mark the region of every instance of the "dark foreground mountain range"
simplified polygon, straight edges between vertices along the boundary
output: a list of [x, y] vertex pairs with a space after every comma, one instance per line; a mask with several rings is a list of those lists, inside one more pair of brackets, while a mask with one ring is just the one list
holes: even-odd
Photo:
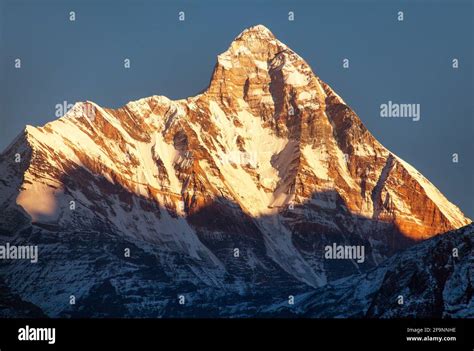
[[[232, 283], [232, 278], [228, 276], [228, 283], [224, 280], [221, 288], [183, 278], [179, 282], [167, 279], [156, 256], [126, 242], [105, 237], [97, 243], [96, 248], [102, 252], [102, 259], [91, 258], [84, 243], [92, 238], [82, 234], [61, 247], [75, 253], [57, 275], [71, 277], [67, 281], [50, 279], [43, 281], [26, 290], [30, 299], [39, 301], [44, 310], [14, 293], [1, 281], [0, 288], [0, 317], [42, 317], [46, 316], [63, 317], [235, 317], [376, 318], [474, 318], [474, 229], [473, 224], [428, 240], [391, 257], [378, 266], [362, 274], [357, 274], [336, 280], [316, 289], [291, 280], [269, 281], [252, 284], [252, 288], [242, 285], [241, 290]], [[88, 290], [75, 305], [69, 305], [68, 293], [81, 290], [85, 286]], [[120, 257], [123, 246], [133, 247], [135, 259], [126, 262]], [[53, 260], [45, 264], [49, 267], [60, 267], [59, 262]], [[179, 295], [185, 296], [185, 305], [179, 305]], [[183, 271], [184, 262], [176, 262], [181, 266], [178, 270]], [[94, 278], [98, 271], [102, 272], [100, 279]], [[288, 303], [292, 295], [294, 304]], [[101, 234], [91, 233], [95, 237]], [[44, 304], [49, 300], [51, 305]]]

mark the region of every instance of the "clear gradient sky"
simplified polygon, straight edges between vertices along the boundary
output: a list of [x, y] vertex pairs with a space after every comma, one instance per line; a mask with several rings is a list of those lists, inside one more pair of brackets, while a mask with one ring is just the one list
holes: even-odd
[[[390, 150], [413, 165], [469, 216], [474, 219], [473, 139], [474, 121], [473, 30], [473, 0], [421, 1], [214, 1], [149, 1], [0, 0], [0, 150], [4, 149], [26, 124], [41, 125], [55, 118], [55, 104], [91, 100], [103, 106], [116, 108], [132, 100], [152, 95], [163, 95], [176, 99], [194, 95], [207, 86], [218, 54], [226, 50], [229, 44], [244, 28], [257, 24], [264, 24], [280, 39], [304, 58], [318, 76], [331, 85], [356, 112], [375, 137]], [[380, 118], [380, 105], [389, 101], [404, 103], [420, 103], [422, 120], [416, 122], [406, 119]], [[14, 58], [22, 58], [22, 69], [14, 69]], [[181, 9], [187, 15], [184, 22], [178, 22], [178, 13]], [[124, 58], [131, 58], [131, 69], [123, 69]], [[342, 69], [343, 58], [350, 58], [350, 69]], [[453, 58], [459, 58], [460, 68], [453, 69], [451, 63]], [[76, 22], [69, 22], [69, 11], [76, 11]], [[404, 11], [404, 22], [397, 22], [398, 10]], [[452, 163], [451, 154], [459, 153], [459, 164]], [[288, 11], [295, 11], [295, 21], [288, 21]]]

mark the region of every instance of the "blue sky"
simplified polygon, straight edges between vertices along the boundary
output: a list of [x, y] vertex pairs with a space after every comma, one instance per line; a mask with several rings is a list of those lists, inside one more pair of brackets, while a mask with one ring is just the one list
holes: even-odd
[[[175, 99], [194, 95], [207, 86], [218, 54], [226, 50], [231, 40], [249, 25], [263, 24], [308, 62], [318, 76], [332, 86], [356, 112], [375, 137], [393, 152], [413, 165], [469, 216], [474, 218], [473, 142], [473, 26], [473, 1], [468, 1], [252, 1], [146, 1], [0, 0], [0, 150], [4, 149], [26, 124], [41, 125], [55, 118], [55, 105], [59, 103], [92, 100], [105, 107], [118, 107], [132, 100], [151, 95], [164, 95]], [[380, 105], [389, 101], [404, 103], [420, 103], [422, 120], [416, 122], [406, 119], [380, 118]], [[22, 58], [22, 69], [14, 69], [14, 58]], [[123, 69], [124, 58], [131, 59], [131, 70]], [[350, 69], [342, 69], [343, 58], [350, 58]], [[185, 11], [186, 21], [178, 22], [178, 11]], [[76, 11], [76, 22], [69, 22], [69, 11]], [[397, 22], [397, 11], [404, 11], [404, 22]], [[451, 63], [453, 58], [459, 59], [460, 68], [453, 69]], [[459, 153], [459, 164], [452, 163], [451, 154]], [[288, 21], [288, 11], [295, 11], [295, 21]]]

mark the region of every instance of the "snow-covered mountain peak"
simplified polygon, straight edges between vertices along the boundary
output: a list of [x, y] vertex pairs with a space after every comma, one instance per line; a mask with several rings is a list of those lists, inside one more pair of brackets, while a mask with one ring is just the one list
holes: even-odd
[[242, 31], [236, 38], [236, 41], [240, 39], [244, 40], [249, 37], [256, 37], [264, 39], [271, 39], [269, 40], [275, 39], [275, 37], [271, 31], [265, 26], [261, 24], [257, 24], [259, 25], [252, 26]]
[[[400, 249], [421, 240], [472, 222], [412, 167], [390, 152], [370, 133], [356, 114], [328, 85], [320, 80], [302, 58], [277, 40], [264, 26], [256, 26], [245, 31], [234, 40], [227, 51], [219, 56], [209, 87], [197, 96], [175, 101], [162, 96], [153, 96], [130, 102], [118, 109], [104, 108], [92, 102], [78, 103], [64, 116], [41, 127], [28, 127], [0, 157], [0, 168], [4, 181], [0, 185], [0, 194], [4, 194], [0, 209], [14, 218], [28, 215], [17, 223], [29, 221], [35, 225], [53, 227], [60, 231], [99, 226], [117, 234], [159, 244], [166, 249], [209, 262], [224, 261], [221, 240], [230, 245], [247, 245], [252, 255], [249, 265], [267, 264], [269, 258], [285, 272], [313, 286], [322, 285], [338, 272], [322, 260], [321, 245], [329, 240], [362, 242], [371, 251], [368, 263], [373, 265]], [[12, 231], [14, 224], [5, 217], [0, 222], [0, 229]], [[251, 245], [260, 245], [257, 253]], [[20, 162], [15, 161], [17, 154], [21, 156]]]

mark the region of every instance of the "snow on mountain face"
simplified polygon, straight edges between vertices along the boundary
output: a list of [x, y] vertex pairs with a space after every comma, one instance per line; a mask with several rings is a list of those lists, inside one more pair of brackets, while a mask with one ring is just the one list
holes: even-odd
[[[414, 168], [386, 149], [367, 130], [356, 115], [332, 89], [318, 78], [303, 59], [273, 36], [266, 27], [259, 25], [245, 30], [231, 44], [228, 50], [219, 56], [208, 88], [199, 96], [173, 101], [158, 95], [131, 102], [119, 109], [103, 108], [92, 102], [78, 103], [63, 117], [42, 127], [28, 127], [1, 156], [0, 206], [4, 215], [0, 219], [0, 234], [10, 237], [49, 233], [104, 232], [119, 236], [121, 240], [159, 249], [160, 253], [174, 258], [160, 264], [172, 271], [177, 269], [174, 259], [185, 257], [189, 265], [180, 274], [196, 284], [203, 281], [208, 285], [219, 286], [224, 278], [232, 275], [236, 290], [254, 281], [295, 281], [314, 286], [321, 286], [334, 279], [373, 267], [398, 250], [418, 241], [467, 224], [471, 222]], [[328, 261], [323, 259], [324, 246], [335, 242], [365, 245], [367, 256], [364, 264]], [[15, 288], [33, 298], [33, 292], [17, 284]], [[16, 153], [21, 155], [22, 162], [14, 163]]]
[[474, 243], [474, 229], [473, 224], [428, 240], [390, 258], [380, 265], [364, 274], [343, 278], [309, 293], [302, 294], [295, 297], [296, 304], [290, 307], [284, 304], [268, 306], [263, 314], [286, 316], [301, 315], [306, 317], [329, 318], [347, 317], [358, 318], [362, 317], [379, 318], [474, 318], [474, 299], [472, 283], [474, 279], [473, 261]]

